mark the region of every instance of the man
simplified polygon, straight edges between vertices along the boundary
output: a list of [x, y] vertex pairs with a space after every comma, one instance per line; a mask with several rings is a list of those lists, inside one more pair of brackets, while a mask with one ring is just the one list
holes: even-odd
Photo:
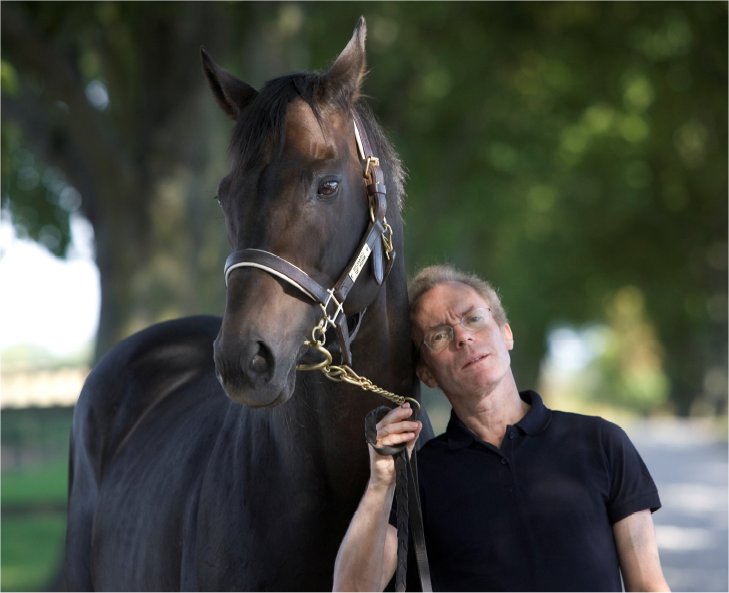
[[[509, 362], [515, 339], [497, 294], [488, 283], [447, 266], [433, 266], [422, 270], [410, 285], [412, 332], [420, 354], [416, 373], [426, 385], [443, 390], [453, 409], [446, 433], [428, 442], [417, 454], [425, 534], [434, 590], [460, 591], [621, 591], [621, 576], [626, 590], [669, 591], [660, 564], [651, 513], [661, 507], [656, 487], [639, 455], [621, 428], [600, 418], [548, 410], [534, 391], [519, 392]], [[396, 569], [397, 531], [390, 521], [395, 479], [393, 457], [380, 455], [370, 446], [371, 473], [368, 485], [340, 548], [334, 571], [334, 590], [383, 590]], [[406, 404], [389, 412], [377, 426], [377, 446], [407, 444], [411, 451], [422, 425], [409, 419], [413, 411]]]

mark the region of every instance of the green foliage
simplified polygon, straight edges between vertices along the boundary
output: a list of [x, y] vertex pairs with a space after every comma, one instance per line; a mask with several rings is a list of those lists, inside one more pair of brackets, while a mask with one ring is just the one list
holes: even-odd
[[[607, 319], [605, 325], [591, 325], [578, 330], [563, 328], [551, 336], [554, 342], [572, 340], [571, 348], [581, 348], [578, 358], [569, 362], [573, 366], [568, 373], [563, 369], [567, 360], [555, 361], [551, 356], [544, 368], [545, 382], [543, 395], [562, 408], [597, 413], [610, 409], [609, 417], [619, 414], [646, 414], [665, 411], [668, 398], [668, 383], [663, 350], [653, 327], [646, 319], [645, 297], [637, 287], [624, 287], [608, 298], [606, 303]], [[561, 355], [564, 359], [568, 355], [563, 351]]]
[[24, 145], [19, 129], [11, 122], [3, 124], [0, 136], [2, 146], [0, 159], [2, 172], [0, 190], [3, 200], [3, 216], [11, 215], [16, 230], [20, 237], [35, 239], [55, 255], [65, 255], [71, 240], [69, 215], [78, 209], [80, 199], [77, 192], [66, 184], [61, 173], [57, 170], [38, 161], [31, 151]]
[[0, 418], [2, 425], [1, 435], [3, 454], [3, 472], [16, 469], [27, 469], [28, 464], [66, 463], [71, 427], [73, 409], [64, 407], [44, 407], [19, 409], [9, 408], [3, 409]]
[[601, 386], [597, 394], [605, 400], [615, 402], [635, 411], [646, 413], [659, 408], [665, 403], [667, 394], [667, 384], [662, 363], [663, 354], [652, 327], [645, 319], [644, 297], [640, 291], [633, 287], [624, 287], [612, 296], [607, 307], [609, 322], [605, 337], [604, 348], [597, 362], [600, 369]]
[[0, 586], [2, 591], [44, 591], [57, 575], [62, 555], [65, 532], [68, 471], [68, 447], [72, 412], [72, 408], [31, 408], [27, 409], [4, 409], [1, 414], [3, 463], [0, 485], [1, 489], [2, 519], [1, 577]]
[[[103, 284], [102, 343], [160, 317], [220, 309], [219, 265], [225, 250], [221, 223], [209, 196], [224, 171], [228, 127], [207, 96], [204, 110], [191, 99], [206, 94], [196, 55], [199, 45], [206, 45], [223, 65], [257, 86], [273, 75], [297, 69], [323, 69], [342, 47], [361, 12], [368, 20], [368, 75], [364, 90], [409, 170], [406, 228], [409, 270], [443, 259], [484, 275], [500, 288], [518, 340], [513, 363], [525, 388], [536, 383], [549, 329], [556, 324], [609, 323], [608, 298], [626, 287], [635, 287], [645, 298], [645, 318], [662, 348], [661, 363], [670, 380], [669, 395], [675, 410], [686, 415], [699, 400], [720, 411], [726, 405], [727, 241], [727, 5], [719, 2], [389, 2], [181, 3], [4, 3], [3, 33], [26, 24], [25, 36], [3, 35], [3, 198], [28, 234], [63, 249], [68, 233], [63, 221], [78, 200], [61, 200], [58, 179], [66, 179], [81, 195], [80, 209], [94, 223]], [[18, 131], [6, 114], [22, 113], [12, 99], [20, 96], [42, 116]], [[32, 160], [38, 172], [31, 192], [21, 192], [23, 166]], [[90, 106], [89, 86], [96, 82], [108, 92], [108, 106]], [[37, 125], [46, 129], [43, 143], [32, 139]], [[44, 161], [64, 175], [44, 174]], [[55, 74], [72, 71], [73, 85]], [[27, 48], [33, 48], [46, 60], [32, 60]]]
[[388, 15], [399, 32], [380, 56], [375, 45], [368, 91], [377, 98], [389, 126], [399, 131], [398, 145], [409, 169], [408, 252], [412, 269], [443, 258], [486, 275], [501, 289], [518, 339], [515, 359], [518, 375], [527, 385], [535, 381], [548, 325], [561, 321], [576, 324], [607, 320], [606, 297], [626, 286], [636, 286], [646, 298], [646, 322], [654, 327], [663, 346], [676, 411], [686, 414], [694, 398], [709, 397], [702, 385], [709, 369], [726, 368], [727, 70], [726, 5], [711, 3], [556, 3], [457, 3], [432, 7], [425, 3], [417, 16]]
[[[31, 507], [35, 505], [42, 507], [47, 505], [58, 509], [65, 505], [67, 498], [68, 464], [65, 454], [62, 460], [55, 461], [20, 470], [2, 471], [2, 501], [3, 507]], [[67, 452], [67, 447], [60, 446], [60, 451]], [[24, 427], [18, 427], [19, 431]], [[63, 440], [57, 443], [62, 444]]]
[[47, 513], [28, 517], [4, 515], [2, 521], [2, 573], [0, 577], [0, 591], [45, 591], [55, 576], [60, 563], [63, 540], [65, 533], [65, 516], [57, 513]]

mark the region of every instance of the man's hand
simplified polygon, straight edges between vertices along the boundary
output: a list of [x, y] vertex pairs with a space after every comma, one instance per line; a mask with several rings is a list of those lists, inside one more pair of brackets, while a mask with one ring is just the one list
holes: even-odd
[[[376, 426], [377, 432], [376, 447], [406, 445], [409, 453], [411, 453], [422, 428], [422, 423], [418, 421], [407, 420], [412, 416], [413, 410], [408, 402], [388, 412]], [[370, 483], [380, 486], [384, 485], [388, 486], [394, 483], [396, 474], [394, 460], [391, 455], [380, 455], [370, 444]]]
[[[339, 549], [334, 568], [333, 587], [335, 591], [382, 591], [395, 573], [397, 562], [397, 529], [388, 523], [395, 490], [396, 473], [393, 455], [380, 455], [370, 443], [370, 478], [364, 493]], [[375, 425], [376, 435], [367, 434], [368, 441], [373, 440], [376, 447], [397, 447], [405, 444], [410, 454], [422, 428], [421, 422], [410, 420], [413, 412], [408, 402], [391, 410]]]

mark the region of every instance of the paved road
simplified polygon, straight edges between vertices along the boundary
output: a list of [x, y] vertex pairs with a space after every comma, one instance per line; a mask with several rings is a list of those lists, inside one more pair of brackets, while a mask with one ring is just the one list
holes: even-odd
[[663, 506], [654, 516], [660, 553], [665, 575], [673, 591], [729, 591], [728, 564], [728, 454], [727, 442], [719, 437], [709, 424], [696, 421], [682, 421], [670, 419], [623, 425], [643, 457], [657, 484]]

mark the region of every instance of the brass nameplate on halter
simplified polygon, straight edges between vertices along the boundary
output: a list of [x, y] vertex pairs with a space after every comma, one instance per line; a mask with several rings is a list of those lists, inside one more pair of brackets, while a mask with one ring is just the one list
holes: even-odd
[[355, 282], [360, 273], [364, 266], [371, 252], [369, 245], [365, 243], [362, 249], [358, 255], [349, 273], [349, 276], [353, 283]]

